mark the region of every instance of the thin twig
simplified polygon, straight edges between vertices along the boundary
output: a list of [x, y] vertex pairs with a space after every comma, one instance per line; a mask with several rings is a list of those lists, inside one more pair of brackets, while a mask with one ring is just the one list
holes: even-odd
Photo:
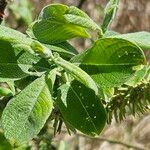
[[[80, 133], [76, 133], [77, 136], [85, 137], [86, 138], [98, 140], [103, 141], [105, 141], [112, 144], [116, 144], [121, 145], [125, 147], [130, 148], [137, 150], [147, 150], [147, 149], [137, 146], [122, 142], [121, 141], [113, 140], [102, 137], [91, 138], [85, 135]], [[63, 133], [67, 133], [67, 131], [62, 129], [61, 132]], [[54, 129], [51, 127], [50, 127], [50, 128]]]
[[76, 7], [81, 8], [82, 8], [83, 5], [86, 0], [80, 0], [78, 6]]
[[[116, 144], [121, 145], [128, 148], [132, 148], [138, 150], [147, 150], [144, 148], [133, 145], [128, 144], [120, 141], [112, 140], [106, 138], [100, 137], [96, 138], [93, 139], [95, 139], [103, 141], [106, 141], [112, 144]], [[84, 137], [86, 137], [85, 135]]]

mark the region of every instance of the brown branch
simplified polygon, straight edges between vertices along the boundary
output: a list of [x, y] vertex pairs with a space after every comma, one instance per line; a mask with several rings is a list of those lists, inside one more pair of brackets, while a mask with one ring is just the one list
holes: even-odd
[[136, 150], [147, 150], [147, 149], [140, 147], [128, 144], [120, 141], [107, 139], [108, 138], [100, 137], [92, 138], [88, 137], [85, 135], [78, 133], [76, 134], [79, 136], [81, 136], [87, 138], [94, 139], [102, 141], [105, 141], [112, 144], [116, 144], [121, 145], [128, 148], [132, 148]]
[[[113, 140], [102, 137], [91, 138], [85, 135], [80, 133], [76, 133], [77, 136], [86, 137], [84, 138], [94, 139], [102, 141], [105, 141], [112, 144], [116, 144], [121, 145], [125, 147], [130, 148], [137, 150], [147, 150], [147, 149], [137, 146], [122, 142], [121, 141]], [[61, 132], [66, 133], [67, 133], [67, 131], [62, 129]], [[52, 129], [54, 128], [52, 127], [48, 127]]]
[[[121, 145], [125, 147], [130, 148], [137, 150], [147, 150], [144, 148], [133, 145], [128, 144], [120, 141], [112, 140], [106, 138], [100, 137], [97, 138], [93, 138], [95, 139], [108, 142], [112, 144], [116, 144]], [[85, 135], [85, 137], [86, 137], [86, 136]]]
[[0, 0], [0, 24], [2, 22], [4, 15], [4, 11], [7, 5], [7, 0]]

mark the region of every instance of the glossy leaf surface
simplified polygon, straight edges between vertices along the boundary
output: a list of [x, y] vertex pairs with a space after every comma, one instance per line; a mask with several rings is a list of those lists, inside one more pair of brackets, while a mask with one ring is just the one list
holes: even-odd
[[41, 11], [38, 21], [34, 22], [28, 30], [28, 34], [33, 37], [46, 44], [49, 44], [60, 43], [72, 38], [77, 37], [88, 38], [91, 36], [87, 33], [86, 28], [94, 30], [96, 29], [100, 30], [99, 26], [90, 19], [87, 14], [86, 14], [77, 8], [75, 7], [69, 7], [65, 5], [59, 4], [52, 4], [47, 6]]
[[150, 32], [146, 32], [145, 31], [141, 32], [138, 32], [125, 34], [121, 34], [114, 37], [121, 38], [128, 40], [132, 42], [134, 42], [140, 47], [144, 49], [146, 49], [150, 50]]
[[38, 76], [40, 75], [48, 69], [48, 64], [45, 60], [31, 54], [30, 53], [32, 50], [29, 45], [31, 44], [32, 40], [27, 38], [24, 34], [21, 33], [11, 29], [1, 26], [0, 27], [0, 82], [3, 82], [11, 80], [17, 80], [25, 77], [29, 75], [34, 75]]
[[100, 30], [101, 30], [99, 26], [84, 12], [76, 7], [72, 6], [70, 6], [64, 16], [67, 21], [73, 24], [74, 24], [87, 28], [93, 30], [97, 30], [95, 29]]
[[55, 62], [57, 65], [62, 67], [77, 80], [83, 84], [87, 87], [93, 90], [94, 91], [95, 91], [96, 96], [98, 93], [98, 89], [95, 82], [93, 80], [88, 74], [77, 66], [59, 57], [55, 60]]
[[111, 38], [104, 38], [99, 40], [92, 46], [92, 47], [80, 54], [72, 58], [72, 63], [73, 62], [78, 65], [84, 70], [92, 77], [99, 87], [113, 87], [121, 85], [127, 81], [127, 80], [133, 76], [136, 71], [137, 70], [135, 66], [137, 66], [142, 65], [146, 63], [145, 57], [141, 49], [132, 43], [123, 39]]
[[103, 106], [98, 96], [96, 96], [94, 91], [88, 88], [84, 85], [77, 81], [73, 81], [70, 85], [66, 84], [62, 85], [59, 89], [59, 92], [58, 97], [56, 101], [56, 103], [60, 109], [61, 112], [65, 120], [66, 121], [74, 127], [85, 134], [91, 136], [95, 136], [99, 135], [102, 130], [103, 129], [106, 122], [106, 114]]
[[59, 55], [65, 58], [71, 58], [77, 54], [77, 50], [76, 52], [75, 49], [70, 45], [68, 44], [70, 43], [64, 42], [63, 43], [55, 44], [57, 45], [52, 45], [44, 44], [45, 46], [53, 52], [58, 52], [56, 53], [61, 54]]

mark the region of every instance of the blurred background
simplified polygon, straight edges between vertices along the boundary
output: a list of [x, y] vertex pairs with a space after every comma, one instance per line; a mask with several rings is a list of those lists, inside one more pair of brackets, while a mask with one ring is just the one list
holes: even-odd
[[[126, 150], [133, 149], [146, 150], [150, 149], [150, 113], [146, 113], [148, 114], [144, 114], [133, 116], [128, 115], [124, 121], [117, 123], [114, 119], [111, 124], [106, 126], [103, 132], [100, 137], [96, 139], [92, 139], [85, 137], [79, 133], [71, 136], [67, 133], [65, 128], [60, 134], [55, 136], [55, 138], [52, 138], [51, 129], [49, 134], [51, 135], [49, 140], [52, 144], [50, 149], [69, 150]], [[77, 6], [86, 12], [93, 20], [99, 24], [101, 24], [103, 18], [104, 12], [104, 8], [109, 0], [21, 0], [15, 0], [12, 2], [10, 2], [6, 11], [4, 24], [20, 31], [25, 32], [28, 26], [35, 19], [36, 19], [41, 9], [48, 4], [55, 3], [60, 3]], [[119, 8], [117, 13], [116, 18], [113, 22], [110, 28], [115, 31], [122, 33], [141, 31], [145, 30], [150, 32], [150, 0], [120, 0]], [[86, 48], [89, 44], [89, 40], [79, 39], [73, 40], [70, 42], [80, 51]], [[33, 145], [34, 150], [41, 149], [37, 147], [35, 141]], [[147, 58], [150, 61], [150, 52], [146, 52]]]

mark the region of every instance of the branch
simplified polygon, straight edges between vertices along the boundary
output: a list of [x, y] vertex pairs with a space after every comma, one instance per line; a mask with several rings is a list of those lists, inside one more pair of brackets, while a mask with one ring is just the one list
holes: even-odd
[[7, 0], [0, 0], [0, 24], [2, 22], [4, 15], [4, 11], [6, 7], [7, 3]]
[[[132, 145], [119, 141], [107, 139], [107, 138], [100, 137], [98, 138], [93, 138], [95, 139], [103, 141], [106, 141], [112, 144], [116, 144], [121, 145], [128, 148], [132, 148], [136, 150], [147, 150], [144, 148]], [[86, 136], [85, 135], [85, 137], [86, 137]]]
[[78, 6], [76, 7], [81, 8], [82, 8], [83, 5], [86, 0], [80, 0]]
[[[85, 135], [80, 133], [76, 133], [77, 136], [80, 136], [86, 138], [93, 139], [97, 140], [104, 141], [108, 142], [112, 144], [116, 144], [121, 145], [125, 147], [130, 148], [137, 150], [147, 150], [147, 149], [133, 145], [119, 141], [115, 140], [112, 140], [102, 137], [91, 138]], [[64, 133], [68, 133], [66, 130], [62, 129], [61, 132]], [[51, 129], [53, 129], [53, 127], [48, 127]]]
[[85, 135], [78, 133], [76, 134], [79, 136], [81, 136], [87, 138], [94, 139], [102, 141], [104, 141], [108, 142], [112, 144], [116, 144], [121, 145], [128, 148], [132, 148], [136, 150], [147, 150], [147, 149], [140, 147], [128, 144], [120, 141], [107, 139], [108, 138], [100, 137], [92, 138], [88, 137]]

